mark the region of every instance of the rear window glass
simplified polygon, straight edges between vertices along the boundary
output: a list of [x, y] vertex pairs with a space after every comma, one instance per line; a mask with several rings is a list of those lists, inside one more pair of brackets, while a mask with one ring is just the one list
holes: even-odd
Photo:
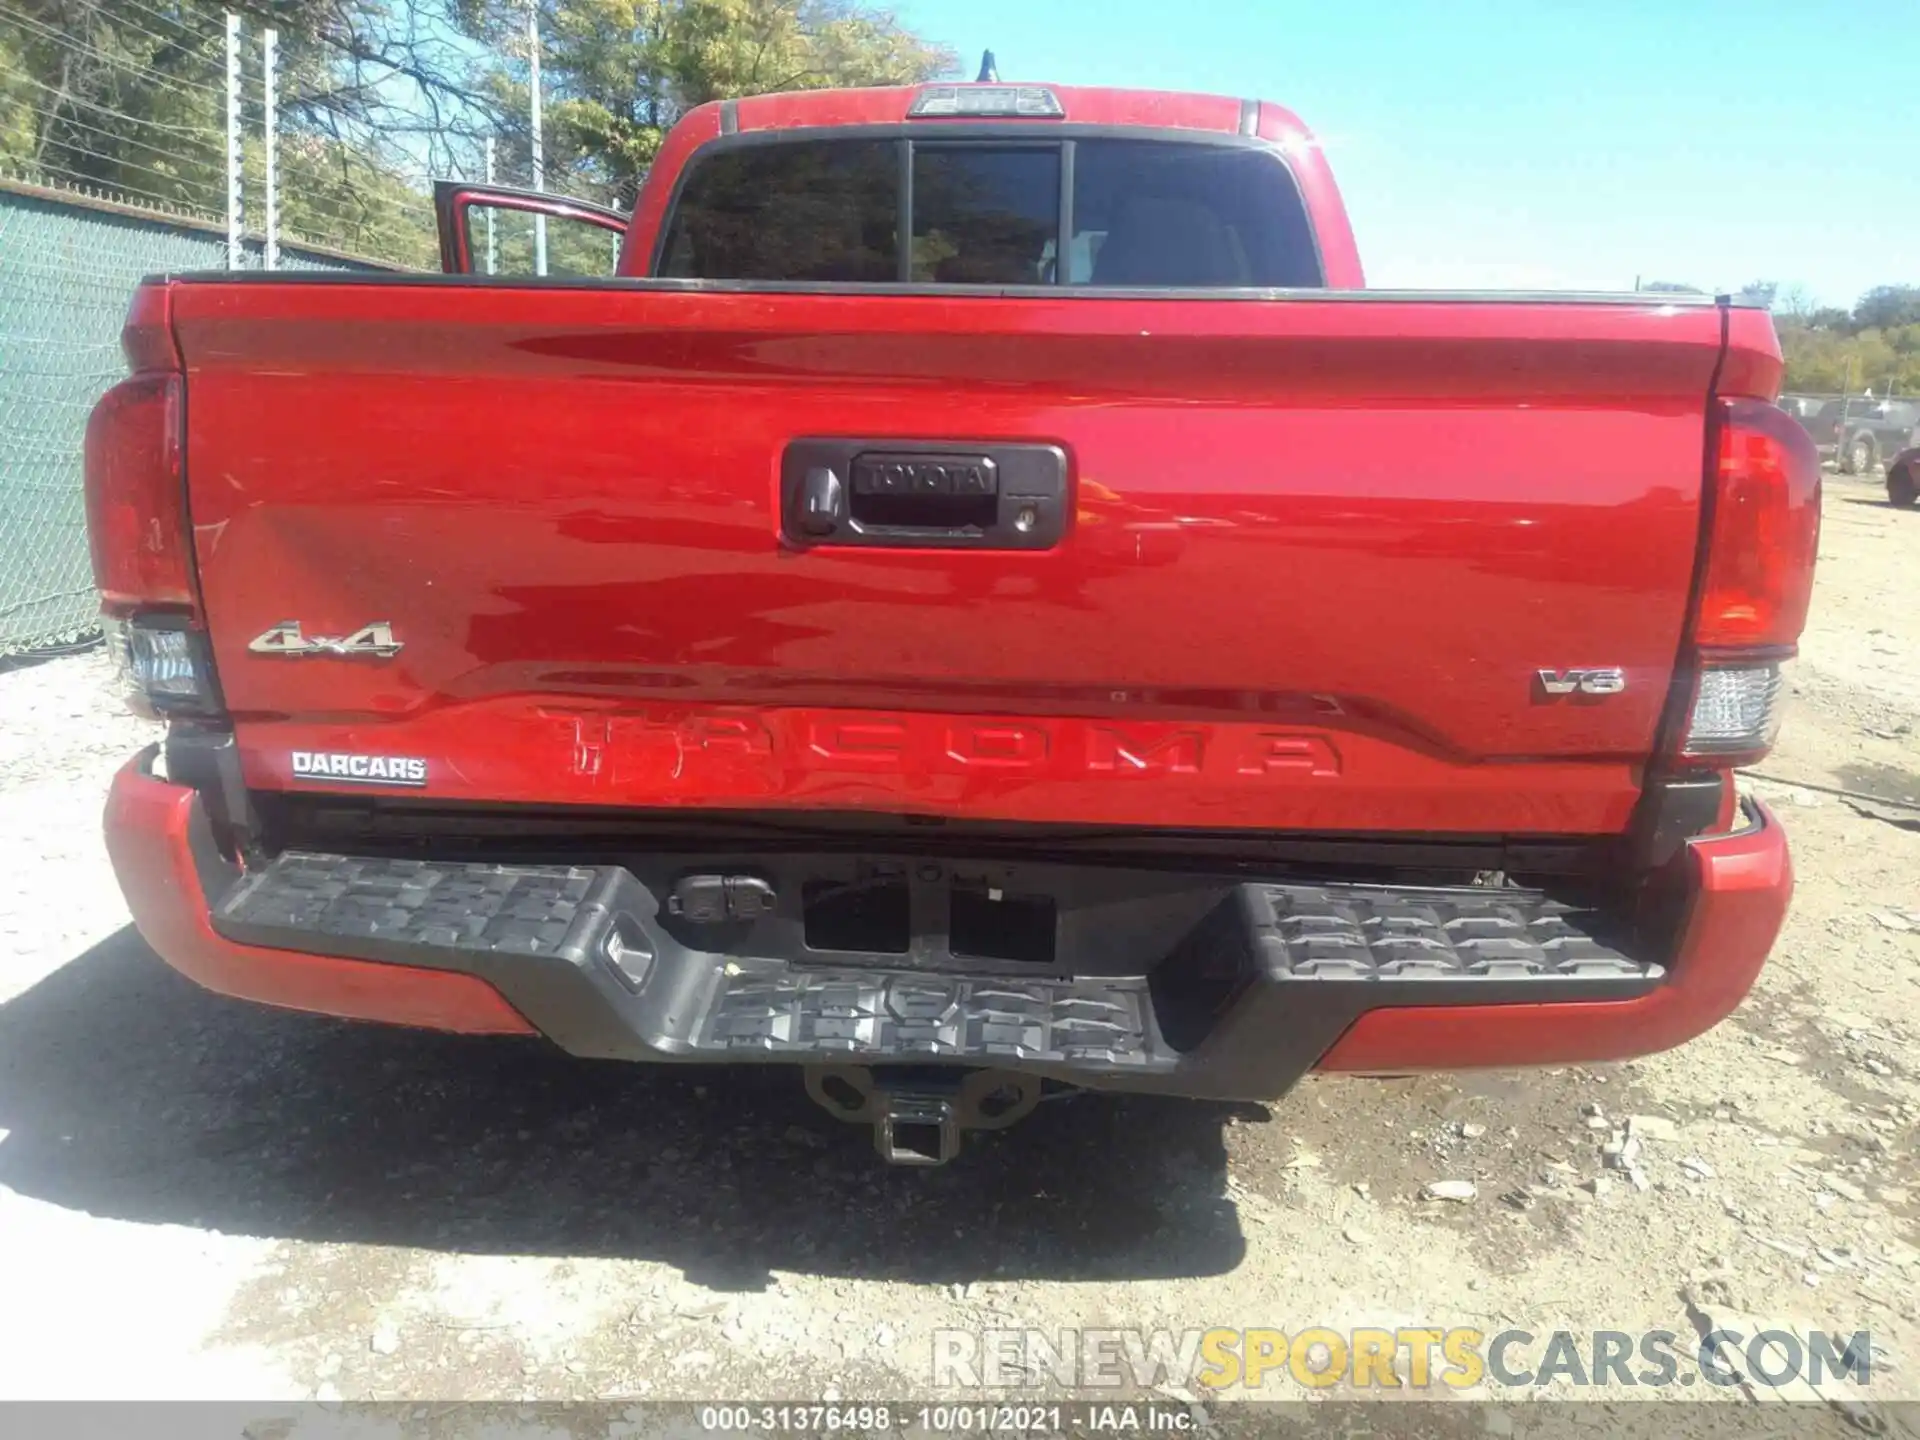
[[[1315, 287], [1323, 283], [1310, 224], [1293, 176], [1280, 157], [1265, 149], [1198, 142], [1094, 138], [1059, 141], [930, 140], [785, 140], [720, 150], [695, 160], [671, 217], [658, 274], [712, 280], [1128, 287]], [[902, 147], [912, 143], [909, 249], [903, 263], [899, 250]], [[1062, 234], [1062, 175], [1071, 147], [1073, 178], [1068, 234]]]
[[775, 281], [886, 282], [898, 279], [897, 243], [899, 154], [896, 142], [882, 140], [777, 144], [736, 149], [706, 157], [688, 179], [675, 212], [659, 274], [669, 277]]
[[1058, 228], [1061, 159], [1059, 147], [995, 148], [982, 145], [934, 146], [916, 144], [913, 157], [913, 280], [918, 283], [1049, 284]]
[[1198, 286], [1314, 287], [1320, 284], [1319, 264], [1306, 212], [1290, 173], [1276, 155], [1259, 149], [1196, 144], [1113, 140], [1083, 143], [1076, 150], [1072, 237], [1068, 252], [1068, 283], [1123, 287]]

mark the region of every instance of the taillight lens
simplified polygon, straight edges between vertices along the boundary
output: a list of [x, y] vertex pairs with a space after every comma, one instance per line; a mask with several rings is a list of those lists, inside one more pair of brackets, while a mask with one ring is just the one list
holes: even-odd
[[122, 696], [132, 711], [152, 719], [176, 715], [213, 718], [223, 713], [205, 634], [176, 616], [147, 615], [128, 618], [108, 617], [104, 622], [106, 645], [113, 660]]
[[97, 404], [88, 422], [85, 444], [85, 499], [94, 578], [107, 614], [124, 615], [149, 606], [189, 611], [195, 606], [180, 452], [182, 382], [178, 374], [140, 374], [113, 387]]
[[1777, 733], [1784, 690], [1779, 662], [1792, 654], [1804, 626], [1811, 596], [1819, 532], [1821, 487], [1818, 457], [1813, 442], [1797, 421], [1764, 400], [1721, 401], [1708, 537], [1692, 635], [1693, 696], [1681, 750], [1682, 758], [1729, 766], [1751, 763], [1766, 754]]
[[1820, 469], [1814, 443], [1797, 421], [1774, 406], [1756, 399], [1722, 402], [1709, 546], [1693, 639], [1702, 648], [1792, 648], [1802, 631], [1810, 600], [1820, 521]]
[[1760, 757], [1770, 748], [1778, 731], [1784, 683], [1778, 662], [1755, 664], [1706, 666], [1699, 671], [1684, 749], [1687, 755], [1700, 758], [1728, 758], [1742, 764]]

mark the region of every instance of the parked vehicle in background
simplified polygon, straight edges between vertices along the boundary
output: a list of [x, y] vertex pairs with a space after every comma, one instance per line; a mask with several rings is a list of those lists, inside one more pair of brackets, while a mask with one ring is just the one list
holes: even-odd
[[1831, 397], [1819, 395], [1783, 394], [1776, 402], [1781, 409], [1804, 425], [1810, 424]]
[[1920, 498], [1920, 445], [1897, 454], [1887, 465], [1887, 491], [1890, 503], [1904, 508], [1913, 507]]
[[1807, 427], [1823, 457], [1833, 458], [1843, 473], [1867, 475], [1887, 456], [1896, 454], [1915, 443], [1915, 430], [1920, 424], [1920, 400], [1861, 397], [1831, 400], [1822, 405]]
[[[1326, 158], [1294, 116], [1260, 101], [1064, 87], [939, 85], [760, 97], [698, 106], [668, 136], [630, 218], [549, 197], [452, 184], [439, 195], [448, 276], [227, 272], [150, 280], [136, 295], [124, 342], [134, 372], [94, 412], [86, 472], [96, 576], [131, 686], [170, 731], [119, 775], [108, 810], [108, 847], [139, 928], [165, 960], [215, 990], [293, 1008], [456, 1031], [540, 1033], [573, 1054], [651, 1062], [784, 1063], [896, 1163], [947, 1160], [964, 1129], [1010, 1124], [1053, 1085], [1271, 1100], [1313, 1068], [1369, 1072], [1614, 1060], [1679, 1044], [1726, 1017], [1754, 981], [1786, 911], [1792, 877], [1781, 826], [1733, 777], [1768, 751], [1813, 580], [1821, 475], [1807, 431], [1774, 405], [1783, 361], [1766, 309], [1693, 295], [1562, 296], [1369, 292]], [[493, 279], [486, 265], [606, 272], [614, 278]]]

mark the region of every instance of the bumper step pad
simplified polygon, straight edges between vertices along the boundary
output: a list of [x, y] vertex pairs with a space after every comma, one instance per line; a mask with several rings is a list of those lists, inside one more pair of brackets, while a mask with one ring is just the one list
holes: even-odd
[[[215, 926], [225, 931], [277, 934], [279, 948], [293, 948], [291, 937], [306, 937], [306, 949], [333, 954], [326, 941], [376, 942], [384, 952], [366, 958], [401, 959], [401, 952], [418, 948], [455, 958], [467, 952], [575, 958], [594, 947], [609, 922], [607, 903], [623, 871], [604, 869], [442, 863], [287, 852], [263, 870], [246, 875], [216, 909]], [[435, 963], [415, 955], [405, 963]]]
[[1110, 1087], [1253, 1099], [1280, 1095], [1363, 1013], [1375, 1007], [1623, 999], [1648, 992], [1666, 978], [1660, 965], [1635, 960], [1608, 940], [1603, 917], [1524, 891], [1253, 883], [1197, 878], [1205, 919], [1145, 975], [1096, 975], [1101, 955], [1060, 953], [1058, 966], [983, 975], [923, 947], [912, 966], [900, 955], [805, 951], [792, 917], [755, 920], [718, 935], [666, 920], [658, 896], [623, 867], [489, 865], [288, 853], [240, 879], [213, 907], [212, 926], [229, 939], [255, 946], [473, 973], [493, 985], [537, 1028], [571, 1053], [630, 1059], [785, 1060], [810, 1064], [949, 1063], [1018, 1070]]
[[781, 966], [775, 974], [727, 974], [700, 1038], [700, 1048], [775, 1054], [881, 1054], [903, 1058], [958, 1059], [980, 1062], [1035, 1060], [1110, 1066], [1172, 1064], [1172, 1054], [1155, 1055], [1151, 1008], [1145, 980], [1087, 980], [1037, 983], [851, 970], [795, 970]]
[[1508, 892], [1361, 886], [1248, 885], [1243, 892], [1248, 915], [1269, 966], [1290, 978], [1305, 980], [1490, 980], [1559, 977], [1578, 979], [1643, 979], [1651, 969], [1600, 940], [1605, 917], [1535, 896], [1512, 898]]

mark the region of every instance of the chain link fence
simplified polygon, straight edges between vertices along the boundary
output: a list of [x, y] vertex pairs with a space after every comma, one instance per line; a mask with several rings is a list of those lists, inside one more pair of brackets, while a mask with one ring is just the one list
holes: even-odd
[[[492, 111], [481, 103], [490, 54], [411, 3], [288, 7], [284, 30], [206, 0], [0, 0], [0, 657], [62, 648], [98, 633], [81, 489], [84, 430], [93, 403], [125, 373], [117, 339], [134, 285], [148, 274], [264, 266], [262, 227], [272, 216], [284, 269], [438, 269], [430, 177], [480, 177], [494, 168]], [[246, 233], [230, 256], [228, 222]], [[521, 178], [505, 152], [502, 178]]]
[[[87, 415], [99, 396], [125, 373], [117, 339], [132, 291], [144, 275], [165, 271], [221, 269], [226, 263], [224, 233], [215, 225], [139, 212], [111, 200], [63, 194], [0, 180], [0, 656], [53, 648], [87, 639], [97, 628], [97, 604], [92, 585], [82, 495], [82, 449]], [[290, 269], [365, 269], [365, 262], [282, 245], [281, 266]]]

